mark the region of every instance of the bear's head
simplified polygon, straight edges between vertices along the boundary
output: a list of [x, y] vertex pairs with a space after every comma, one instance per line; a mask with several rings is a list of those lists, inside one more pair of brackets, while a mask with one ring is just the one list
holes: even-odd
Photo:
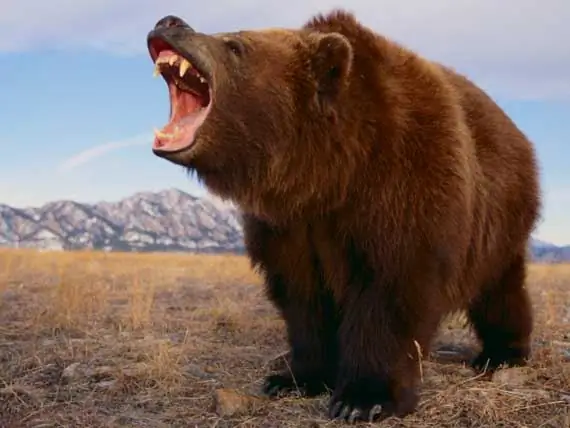
[[210, 191], [224, 198], [232, 199], [245, 210], [261, 214], [314, 204], [337, 198], [347, 184], [345, 174], [351, 167], [351, 156], [346, 147], [346, 140], [355, 135], [356, 127], [351, 119], [355, 113], [351, 95], [353, 76], [353, 46], [349, 39], [337, 31], [320, 31], [317, 21], [300, 29], [271, 29], [210, 34], [198, 33], [178, 17], [169, 16], [160, 20], [147, 37], [149, 53], [155, 65], [155, 74], [161, 74], [167, 83], [170, 96], [170, 120], [162, 130], [156, 132], [153, 150], [156, 155], [194, 171]]

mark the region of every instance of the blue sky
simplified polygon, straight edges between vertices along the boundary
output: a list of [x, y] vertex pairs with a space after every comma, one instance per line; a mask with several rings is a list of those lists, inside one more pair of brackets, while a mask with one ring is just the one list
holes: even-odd
[[38, 205], [54, 199], [73, 199], [81, 201], [115, 200], [135, 192], [175, 187], [195, 193], [204, 192], [183, 170], [153, 156], [150, 150], [153, 126], [162, 127], [167, 119], [168, 99], [163, 80], [152, 78], [152, 67], [145, 45], [146, 33], [159, 18], [170, 13], [179, 14], [202, 32], [271, 26], [298, 26], [313, 13], [347, 5], [364, 23], [434, 59], [440, 60], [467, 74], [487, 90], [535, 142], [540, 161], [545, 204], [542, 223], [535, 236], [556, 243], [570, 243], [570, 45], [570, 30], [566, 22], [570, 14], [570, 3], [566, 0], [501, 0], [431, 0], [367, 1], [291, 0], [281, 9], [260, 0], [233, 1], [221, 0], [214, 5], [203, 4], [197, 9], [187, 0], [154, 1], [148, 0], [88, 0], [73, 2], [69, 0], [20, 0], [2, 8], [0, 19], [0, 141], [4, 154], [0, 159], [0, 202], [18, 206]]

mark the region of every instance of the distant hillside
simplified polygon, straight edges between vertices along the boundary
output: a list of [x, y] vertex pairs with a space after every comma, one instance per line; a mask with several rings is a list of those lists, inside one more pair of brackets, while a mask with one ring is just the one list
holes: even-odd
[[235, 208], [208, 197], [199, 198], [177, 190], [168, 190], [156, 193], [138, 193], [117, 202], [103, 202], [91, 205], [69, 201], [52, 202], [37, 208], [19, 209], [0, 204], [0, 246], [14, 246], [47, 249], [100, 249], [110, 251], [196, 251], [200, 252], [241, 251], [243, 247], [241, 229]]
[[532, 256], [535, 261], [550, 263], [561, 262], [565, 262], [570, 261], [570, 245], [566, 246], [556, 246], [556, 245], [538, 240], [533, 240], [531, 244], [531, 252]]
[[[95, 204], [85, 204], [72, 201], [55, 201], [36, 208], [19, 209], [0, 204], [0, 246], [66, 250], [77, 249], [97, 249], [111, 251], [183, 251], [206, 252], [243, 252], [243, 242], [238, 210], [231, 205], [223, 203], [212, 197], [196, 197], [178, 190], [172, 189], [154, 193], [148, 192], [138, 193], [117, 202], [103, 202]], [[549, 262], [570, 261], [570, 246], [560, 247], [534, 239], [530, 248], [534, 261]]]

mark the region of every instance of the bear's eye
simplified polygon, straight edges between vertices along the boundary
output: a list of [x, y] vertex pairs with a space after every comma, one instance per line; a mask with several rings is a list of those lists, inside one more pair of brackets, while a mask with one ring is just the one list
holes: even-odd
[[227, 48], [235, 55], [239, 57], [243, 55], [244, 51], [244, 47], [242, 43], [234, 39], [225, 39], [224, 42]]

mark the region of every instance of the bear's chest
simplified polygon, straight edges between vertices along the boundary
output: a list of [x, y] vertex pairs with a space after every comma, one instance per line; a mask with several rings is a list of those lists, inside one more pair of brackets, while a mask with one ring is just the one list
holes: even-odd
[[315, 223], [301, 222], [290, 225], [286, 228], [274, 229], [262, 224], [246, 223], [246, 243], [250, 257], [266, 271], [277, 274], [286, 279], [290, 293], [296, 294], [300, 297], [311, 294], [315, 287], [330, 289], [334, 293], [340, 293], [349, 278], [349, 260], [350, 254], [345, 240], [333, 221], [323, 220]]

